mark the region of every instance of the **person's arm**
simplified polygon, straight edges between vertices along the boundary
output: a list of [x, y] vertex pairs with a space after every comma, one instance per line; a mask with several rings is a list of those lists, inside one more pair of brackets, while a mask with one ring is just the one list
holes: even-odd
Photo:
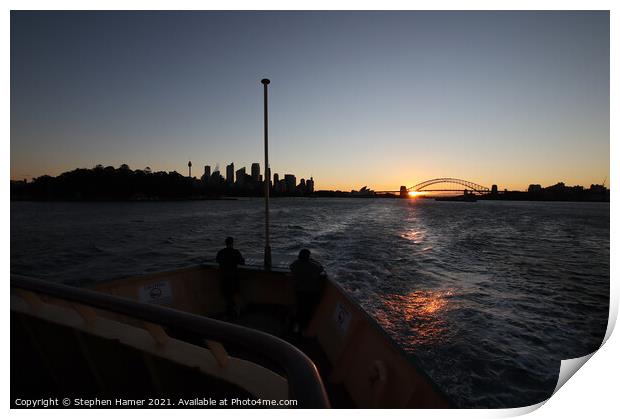
[[242, 255], [239, 251], [237, 251], [239, 264], [241, 265], [245, 265], [245, 260]]
[[314, 260], [312, 260], [312, 264], [316, 270], [317, 273], [320, 274], [324, 272], [324, 267], [318, 262]]

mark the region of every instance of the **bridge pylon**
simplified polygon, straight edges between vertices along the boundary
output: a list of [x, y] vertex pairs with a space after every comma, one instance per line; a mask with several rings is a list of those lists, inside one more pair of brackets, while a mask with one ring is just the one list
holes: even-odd
[[407, 187], [405, 186], [401, 186], [400, 189], [400, 198], [407, 198], [409, 196], [409, 192]]

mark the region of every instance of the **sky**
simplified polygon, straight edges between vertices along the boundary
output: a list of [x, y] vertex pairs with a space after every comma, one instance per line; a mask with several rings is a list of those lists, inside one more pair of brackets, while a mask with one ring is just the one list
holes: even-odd
[[433, 178], [452, 177], [502, 189], [526, 189], [531, 182], [546, 186], [562, 181], [569, 185], [609, 182], [610, 107], [609, 12], [575, 11], [438, 12], [426, 11], [360, 12], [11, 12], [11, 179], [31, 179], [45, 174], [54, 175], [76, 168], [91, 168], [98, 164], [187, 173], [187, 161], [192, 160], [193, 175], [201, 176], [203, 165], [224, 169], [232, 161], [237, 169], [259, 161], [263, 170], [263, 89], [259, 79], [269, 77], [269, 144], [271, 173], [294, 173], [298, 179], [314, 177], [316, 189], [358, 189], [365, 185], [375, 190], [395, 190]]

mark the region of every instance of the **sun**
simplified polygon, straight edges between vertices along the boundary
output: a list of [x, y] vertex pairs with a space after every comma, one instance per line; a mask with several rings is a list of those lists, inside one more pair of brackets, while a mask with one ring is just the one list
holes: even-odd
[[421, 196], [425, 194], [425, 192], [417, 191], [409, 191], [409, 197], [414, 198], [420, 197]]

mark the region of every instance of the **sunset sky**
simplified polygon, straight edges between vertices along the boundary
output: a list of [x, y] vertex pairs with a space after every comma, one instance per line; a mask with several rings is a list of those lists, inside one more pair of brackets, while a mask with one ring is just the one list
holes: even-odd
[[204, 165], [248, 167], [255, 161], [263, 165], [261, 77], [270, 77], [270, 161], [273, 173], [295, 173], [298, 178], [314, 176], [317, 189], [357, 189], [365, 185], [377, 190], [392, 190], [437, 177], [454, 177], [504, 189], [525, 189], [530, 182], [548, 186], [561, 180], [570, 185], [600, 183], [609, 176], [609, 12], [441, 12], [11, 12], [11, 179], [23, 179], [101, 164], [187, 173], [187, 160], [193, 161], [193, 174], [200, 176]]

